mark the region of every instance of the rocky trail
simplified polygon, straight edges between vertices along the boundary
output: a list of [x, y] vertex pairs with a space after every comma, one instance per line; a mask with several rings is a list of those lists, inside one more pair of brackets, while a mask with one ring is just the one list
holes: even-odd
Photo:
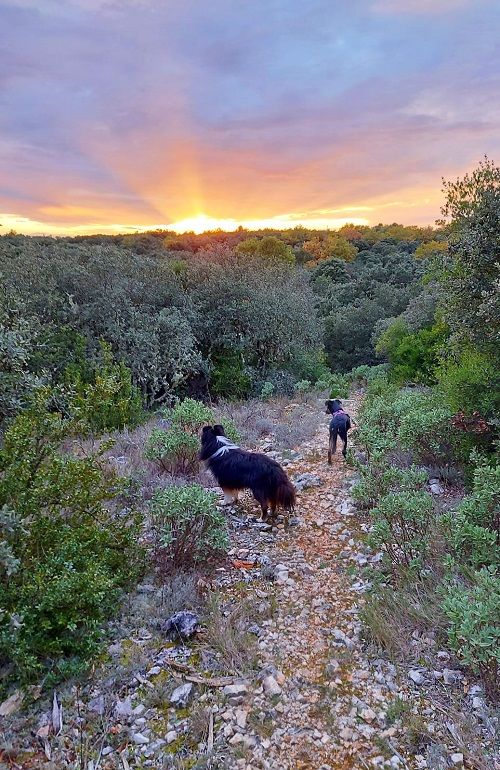
[[[201, 625], [190, 640], [170, 642], [164, 633], [169, 611], [197, 608], [188, 602], [193, 588], [185, 578], [171, 588], [171, 597], [151, 583], [141, 585], [116, 633], [105, 659], [86, 684], [56, 693], [51, 703], [36, 702], [31, 710], [3, 727], [0, 767], [90, 770], [197, 769], [232, 770], [362, 770], [366, 768], [431, 768], [423, 756], [409, 750], [405, 734], [409, 727], [399, 718], [410, 702], [415, 718], [433, 721], [435, 707], [422, 696], [419, 682], [381, 657], [363, 640], [360, 613], [368, 585], [362, 569], [380, 558], [363, 543], [369, 524], [357, 515], [350, 497], [354, 474], [338, 452], [331, 467], [326, 462], [328, 419], [323, 415], [315, 437], [285, 456], [273, 451], [272, 435], [260, 447], [282, 462], [298, 488], [297, 510], [286, 530], [282, 525], [272, 530], [257, 519], [257, 505], [247, 494], [238, 505], [226, 509], [233, 541], [227, 562], [201, 583], [210, 612], [200, 609]], [[465, 757], [456, 745], [441, 767], [461, 767]], [[345, 408], [355, 417], [358, 400], [345, 401]]]

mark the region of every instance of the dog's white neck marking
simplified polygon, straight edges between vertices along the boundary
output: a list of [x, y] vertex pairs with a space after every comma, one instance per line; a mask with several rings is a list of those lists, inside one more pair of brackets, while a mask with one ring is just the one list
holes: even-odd
[[217, 436], [216, 439], [218, 443], [223, 444], [220, 448], [208, 458], [207, 457], [207, 462], [218, 457], [222, 456], [231, 450], [238, 449], [240, 448], [231, 442], [227, 437], [221, 436]]

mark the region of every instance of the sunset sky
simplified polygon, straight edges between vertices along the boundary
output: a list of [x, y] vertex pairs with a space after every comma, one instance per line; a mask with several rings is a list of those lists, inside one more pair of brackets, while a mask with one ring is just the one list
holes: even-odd
[[347, 221], [370, 224], [389, 222], [432, 224], [439, 214], [441, 177], [454, 177], [475, 166], [485, 153], [498, 162], [500, 158], [500, 2], [496, 0], [93, 0], [0, 0], [0, 230], [53, 234], [128, 231], [169, 226], [177, 230], [245, 226], [338, 226]]

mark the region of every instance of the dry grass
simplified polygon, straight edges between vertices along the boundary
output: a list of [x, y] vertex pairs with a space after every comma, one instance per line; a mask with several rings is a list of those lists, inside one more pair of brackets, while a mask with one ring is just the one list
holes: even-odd
[[219, 671], [232, 675], [247, 676], [257, 667], [257, 641], [255, 635], [248, 633], [248, 627], [258, 619], [257, 609], [250, 599], [242, 600], [232, 606], [224, 607], [218, 594], [213, 594], [207, 604], [205, 618], [206, 632], [204, 642], [215, 654], [215, 660]]

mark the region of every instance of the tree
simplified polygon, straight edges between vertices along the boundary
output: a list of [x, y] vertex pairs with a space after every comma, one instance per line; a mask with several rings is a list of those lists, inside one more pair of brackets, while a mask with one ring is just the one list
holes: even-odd
[[252, 237], [240, 242], [236, 248], [238, 254], [256, 257], [260, 257], [270, 262], [281, 262], [295, 264], [295, 257], [291, 248], [279, 238], [272, 236], [266, 236], [262, 238]]
[[443, 217], [450, 220], [450, 234], [448, 240], [448, 250], [440, 252], [434, 260], [429, 273], [441, 284], [441, 306], [444, 319], [450, 326], [453, 341], [460, 347], [466, 339], [479, 347], [491, 349], [492, 355], [498, 343], [500, 328], [500, 302], [498, 289], [500, 280], [500, 167], [495, 166], [493, 162], [485, 158], [473, 172], [454, 182], [444, 182], [445, 203], [442, 209]]
[[305, 242], [303, 246], [304, 250], [310, 254], [311, 260], [306, 264], [311, 267], [316, 266], [321, 261], [334, 258], [349, 262], [353, 261], [357, 255], [358, 249], [350, 243], [348, 240], [337, 233], [330, 232], [316, 236]]

